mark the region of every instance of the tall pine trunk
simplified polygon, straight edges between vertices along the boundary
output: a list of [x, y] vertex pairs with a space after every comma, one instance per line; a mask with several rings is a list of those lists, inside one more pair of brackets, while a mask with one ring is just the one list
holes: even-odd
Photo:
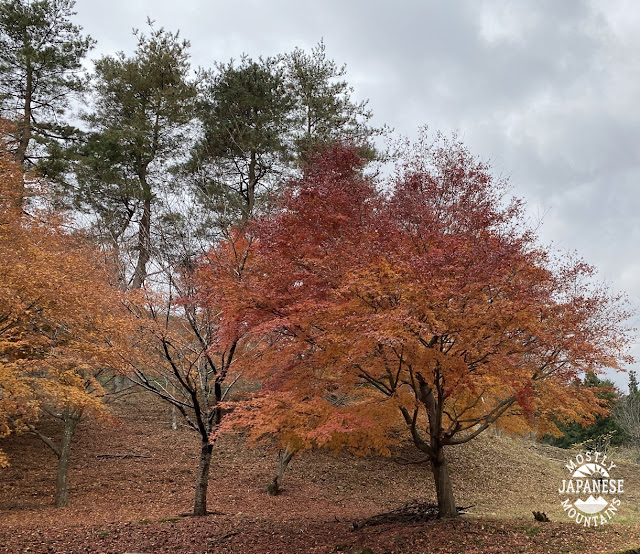
[[439, 514], [439, 518], [454, 518], [458, 516], [447, 462], [445, 457], [443, 448], [441, 446], [436, 453], [436, 457], [431, 459], [431, 468], [434, 476]]
[[33, 72], [29, 56], [27, 54], [26, 64], [27, 64], [25, 88], [25, 95], [22, 121], [19, 128], [19, 135], [18, 146], [15, 155], [16, 161], [22, 166], [24, 166], [28, 149], [32, 136], [32, 127], [31, 123], [32, 115], [33, 76]]
[[133, 289], [138, 289], [142, 287], [147, 276], [147, 265], [151, 256], [151, 206], [152, 198], [150, 186], [146, 181], [146, 173], [143, 172], [140, 177], [144, 200], [142, 217], [139, 224], [138, 235], [138, 257], [131, 287]]
[[213, 445], [208, 442], [208, 440], [202, 443], [196, 486], [195, 494], [194, 509], [193, 514], [196, 516], [202, 516], [207, 515], [207, 493], [209, 478], [209, 474]]
[[255, 203], [255, 191], [258, 179], [257, 174], [257, 154], [255, 150], [252, 150], [250, 154], [250, 158], [248, 170], [248, 177], [245, 201], [246, 203], [243, 208], [242, 219], [242, 223], [246, 223], [250, 219], [253, 214]]
[[78, 416], [70, 413], [65, 413], [63, 417], [64, 427], [59, 453], [56, 482], [55, 503], [55, 507], [63, 507], [68, 505], [68, 472], [71, 444], [75, 429], [80, 419]]

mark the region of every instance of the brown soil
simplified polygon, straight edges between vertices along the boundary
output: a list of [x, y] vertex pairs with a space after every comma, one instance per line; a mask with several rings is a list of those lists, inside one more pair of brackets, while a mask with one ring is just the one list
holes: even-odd
[[[617, 460], [616, 475], [626, 480], [622, 507], [611, 524], [587, 530], [568, 520], [561, 507], [557, 488], [567, 473], [563, 469], [569, 452], [528, 441], [486, 434], [468, 444], [447, 452], [458, 506], [473, 505], [468, 514], [453, 521], [384, 524], [353, 529], [353, 524], [379, 513], [394, 510], [408, 501], [434, 502], [435, 495], [429, 467], [422, 464], [404, 465], [398, 462], [421, 457], [408, 445], [395, 453], [394, 458], [358, 458], [345, 453], [309, 452], [294, 458], [284, 478], [284, 493], [277, 497], [268, 496], [264, 490], [276, 467], [277, 454], [265, 447], [250, 448], [241, 436], [221, 437], [215, 446], [208, 500], [211, 515], [200, 519], [180, 515], [191, 511], [198, 458], [198, 436], [187, 430], [171, 431], [167, 408], [144, 394], [124, 396], [114, 404], [119, 423], [84, 422], [78, 427], [70, 471], [70, 507], [54, 509], [55, 458], [42, 443], [26, 435], [4, 440], [1, 447], [10, 455], [12, 467], [0, 471], [0, 552], [216, 552], [241, 553], [356, 552], [390, 553], [453, 552], [611, 552], [640, 547], [639, 466]], [[534, 522], [532, 510], [546, 512], [552, 523]]]

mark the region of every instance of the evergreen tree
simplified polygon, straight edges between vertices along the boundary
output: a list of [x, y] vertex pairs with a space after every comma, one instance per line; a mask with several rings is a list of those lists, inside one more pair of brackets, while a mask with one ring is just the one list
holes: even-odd
[[636, 372], [632, 370], [632, 371], [629, 372], [629, 396], [633, 396], [637, 395], [638, 391], [638, 383], [637, 379]]
[[[38, 162], [43, 168], [51, 170], [56, 161], [44, 151], [60, 151], [57, 141], [71, 138], [76, 130], [64, 120], [64, 113], [73, 94], [82, 92], [85, 82], [82, 76], [82, 60], [94, 42], [90, 37], [81, 35], [81, 28], [70, 21], [74, 13], [74, 0], [1, 0], [0, 5], [0, 106], [3, 117], [13, 122], [15, 127], [12, 152], [16, 160], [24, 167]], [[34, 148], [36, 142], [41, 148]]]
[[625, 432], [629, 437], [631, 444], [637, 448], [640, 448], [640, 394], [638, 390], [638, 383], [635, 371], [629, 371], [629, 395], [621, 399], [616, 406], [614, 412], [615, 421]]
[[185, 168], [197, 191], [199, 198], [218, 215], [217, 224], [245, 220], [254, 213], [263, 193], [273, 190], [276, 184], [293, 175], [312, 153], [336, 141], [354, 143], [367, 157], [375, 157], [375, 151], [370, 139], [384, 131], [370, 127], [368, 123], [372, 115], [366, 101], [354, 102], [351, 97], [353, 90], [344, 78], [347, 69], [326, 58], [325, 47], [321, 41], [309, 54], [298, 48], [288, 54], [274, 58], [253, 60], [245, 56], [237, 63], [220, 64], [207, 77], [204, 97], [198, 108], [204, 134], [194, 148], [189, 162]]
[[[543, 441], [561, 448], [570, 448], [576, 444], [591, 443], [596, 443], [603, 440], [608, 441], [612, 445], [619, 445], [627, 441], [629, 437], [612, 414], [603, 416], [598, 414], [592, 424], [582, 425], [578, 423], [560, 424], [559, 428], [564, 434], [559, 437], [546, 436]], [[620, 396], [614, 386], [612, 380], [602, 379], [593, 373], [589, 373], [585, 376], [584, 383], [587, 387], [598, 389], [596, 395], [604, 402], [606, 407], [614, 412], [620, 400]]]
[[292, 132], [296, 155], [303, 160], [308, 159], [309, 155], [321, 148], [335, 141], [351, 142], [364, 149], [365, 154], [373, 155], [373, 145], [369, 142], [373, 136], [381, 134], [383, 130], [370, 127], [368, 123], [373, 114], [367, 107], [368, 101], [355, 102], [352, 98], [353, 89], [344, 78], [346, 74], [346, 65], [338, 66], [335, 61], [326, 58], [325, 44], [321, 41], [309, 54], [298, 47], [284, 57], [286, 72], [287, 84], [295, 101], [293, 115], [294, 126]]
[[200, 199], [207, 202], [222, 217], [223, 221], [246, 220], [254, 211], [258, 194], [272, 185], [281, 173], [288, 155], [287, 134], [291, 125], [291, 113], [293, 101], [285, 83], [284, 73], [274, 58], [260, 59], [256, 61], [244, 56], [237, 65], [234, 61], [218, 65], [216, 71], [207, 75], [204, 96], [199, 105], [199, 114], [203, 129], [203, 135], [194, 148], [187, 168], [194, 180]]
[[138, 46], [132, 58], [121, 52], [114, 56], [105, 56], [96, 62], [94, 87], [95, 101], [94, 111], [84, 116], [91, 130], [81, 152], [77, 172], [79, 186], [76, 198], [78, 205], [98, 215], [97, 225], [115, 252], [120, 253], [122, 240], [132, 225], [137, 225], [132, 249], [135, 260], [132, 275], [128, 280], [131, 288], [141, 288], [147, 277], [147, 267], [152, 255], [152, 223], [154, 207], [158, 205], [160, 191], [168, 187], [169, 166], [178, 159], [182, 145], [187, 140], [185, 133], [193, 117], [196, 86], [189, 76], [190, 69], [188, 49], [189, 43], [180, 39], [179, 34], [151, 28], [149, 37], [136, 31]]

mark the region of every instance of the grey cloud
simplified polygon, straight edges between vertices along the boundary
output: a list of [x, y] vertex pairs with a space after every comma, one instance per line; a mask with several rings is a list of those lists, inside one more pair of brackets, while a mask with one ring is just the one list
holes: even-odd
[[321, 2], [238, 0], [127, 1], [113, 0], [108, 4], [86, 0], [77, 1], [78, 21], [99, 40], [101, 52], [132, 49], [131, 27], [143, 27], [147, 16], [169, 29], [180, 28], [184, 37], [191, 40], [194, 63], [205, 67], [244, 53], [254, 56], [287, 52], [297, 45], [308, 49], [324, 37], [329, 57], [348, 64], [348, 78], [356, 87], [356, 97], [369, 99], [378, 124], [387, 123], [401, 133], [412, 137], [422, 123], [447, 132], [458, 130], [474, 153], [492, 161], [497, 172], [510, 175], [517, 194], [527, 199], [532, 214], [547, 213], [540, 233], [545, 242], [554, 241], [561, 249], [576, 250], [601, 269], [614, 288], [625, 289], [640, 306], [640, 225], [636, 212], [640, 200], [640, 115], [636, 106], [640, 93], [640, 63], [637, 54], [640, 43], [640, 7], [617, 0], [604, 3], [526, 0], [398, 1], [326, 0]]

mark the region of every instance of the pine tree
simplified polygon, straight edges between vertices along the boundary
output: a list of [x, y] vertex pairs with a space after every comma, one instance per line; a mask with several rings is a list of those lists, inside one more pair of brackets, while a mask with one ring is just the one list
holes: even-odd
[[370, 127], [368, 123], [373, 114], [367, 107], [367, 100], [357, 102], [351, 98], [354, 90], [344, 78], [346, 74], [346, 65], [338, 66], [335, 61], [327, 58], [324, 42], [321, 41], [309, 54], [298, 47], [284, 57], [286, 72], [287, 84], [295, 101], [293, 116], [294, 124], [292, 131], [296, 156], [304, 161], [314, 152], [336, 141], [350, 142], [362, 148], [365, 153], [373, 156], [374, 148], [370, 141], [372, 137], [381, 134], [384, 130]]
[[64, 120], [63, 115], [72, 96], [84, 89], [85, 81], [82, 77], [82, 60], [94, 43], [90, 37], [82, 35], [80, 27], [69, 21], [74, 13], [74, 0], [3, 0], [0, 4], [0, 105], [3, 116], [15, 124], [12, 153], [17, 162], [24, 166], [38, 164], [50, 169], [55, 161], [44, 153], [44, 149], [58, 150], [57, 141], [67, 139], [74, 135], [75, 129]]
[[[96, 62], [94, 92], [96, 97], [94, 111], [84, 116], [91, 130], [86, 144], [82, 147], [77, 172], [79, 187], [76, 197], [78, 204], [96, 214], [105, 239], [119, 255], [122, 242], [131, 226], [136, 225], [134, 253], [135, 265], [128, 283], [133, 289], [142, 287], [147, 277], [147, 266], [152, 256], [152, 221], [159, 192], [167, 187], [167, 176], [170, 163], [176, 159], [185, 140], [185, 132], [193, 116], [193, 105], [196, 94], [196, 86], [189, 76], [190, 69], [188, 49], [189, 43], [180, 39], [179, 34], [151, 28], [149, 37], [137, 31], [138, 45], [135, 53], [131, 58], [121, 52], [115, 56], [105, 56]], [[123, 280], [127, 271], [123, 267]]]
[[637, 395], [638, 391], [638, 383], [636, 373], [635, 371], [630, 371], [629, 374], [629, 392], [630, 396], [632, 396]]
[[293, 101], [285, 84], [284, 74], [276, 59], [269, 58], [256, 61], [244, 56], [237, 65], [234, 61], [218, 65], [216, 71], [207, 75], [204, 96], [199, 106], [199, 114], [203, 128], [203, 136], [193, 149], [188, 168], [193, 178], [200, 198], [222, 215], [223, 223], [240, 219], [247, 220], [254, 212], [258, 195], [273, 185], [281, 173], [288, 155], [287, 135], [291, 124], [290, 114], [293, 107]]
[[368, 126], [372, 113], [367, 108], [367, 101], [356, 102], [352, 98], [353, 89], [344, 78], [347, 70], [326, 57], [325, 48], [321, 41], [309, 54], [298, 48], [285, 55], [255, 61], [245, 56], [237, 63], [220, 64], [207, 76], [204, 97], [198, 108], [204, 134], [196, 145], [185, 169], [196, 189], [199, 199], [219, 216], [216, 223], [221, 224], [249, 219], [279, 184], [296, 174], [310, 154], [334, 142], [347, 142], [359, 148], [361, 153], [370, 158], [376, 155], [371, 139], [385, 130]]

